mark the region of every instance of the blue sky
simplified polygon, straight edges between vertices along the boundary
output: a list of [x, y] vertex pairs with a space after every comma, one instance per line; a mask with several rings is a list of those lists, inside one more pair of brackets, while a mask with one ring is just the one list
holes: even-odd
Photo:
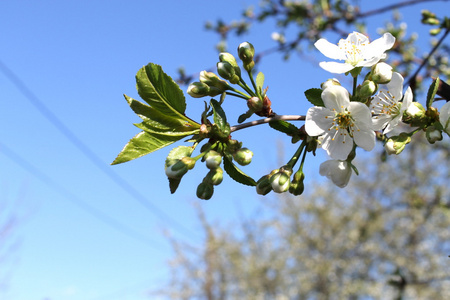
[[[195, 189], [207, 171], [202, 164], [187, 174], [175, 195], [170, 194], [163, 168], [164, 160], [171, 147], [122, 165], [109, 166], [126, 142], [139, 131], [132, 123], [140, 122], [126, 104], [122, 94], [137, 98], [134, 77], [138, 69], [149, 62], [160, 64], [169, 75], [176, 76], [177, 67], [183, 66], [189, 74], [215, 66], [218, 57], [213, 45], [219, 40], [216, 35], [203, 29], [204, 22], [221, 17], [226, 20], [239, 18], [242, 9], [257, 1], [173, 1], [117, 1], [49, 1], [2, 1], [0, 61], [12, 71], [35, 97], [41, 102], [100, 160], [100, 164], [130, 184], [133, 190], [145, 197], [141, 201], [119, 186], [100, 169], [36, 108], [4, 71], [0, 72], [0, 87], [2, 98], [0, 108], [0, 220], [13, 216], [18, 220], [8, 240], [14, 246], [2, 263], [7, 271], [7, 288], [0, 292], [0, 300], [59, 300], [144, 299], [147, 291], [161, 286], [167, 275], [167, 261], [172, 254], [165, 235], [166, 231], [180, 239], [200, 244], [203, 238], [193, 205], [200, 204], [208, 217], [226, 223], [238, 219], [238, 210], [248, 214], [259, 200], [252, 188], [238, 185], [228, 178], [217, 188], [213, 199], [204, 202], [195, 198]], [[304, 114], [309, 106], [302, 95], [304, 90], [317, 86], [331, 75], [295, 55], [287, 64], [276, 54], [262, 60], [260, 68], [265, 74], [273, 106], [279, 114]], [[255, 152], [254, 163], [244, 169], [256, 179], [279, 165], [278, 148], [282, 144], [287, 157], [293, 150], [287, 139], [274, 132], [267, 133], [262, 127], [239, 132], [233, 136]], [[256, 25], [251, 34], [241, 39], [232, 38], [229, 45], [232, 52], [240, 42], [247, 40], [253, 43], [258, 52], [273, 46], [270, 36], [274, 24]], [[187, 97], [189, 117], [199, 120], [204, 100]], [[245, 104], [233, 99], [227, 102], [225, 107], [234, 121], [245, 108]], [[419, 20], [422, 4], [407, 10], [406, 20]], [[373, 24], [372, 33], [384, 23], [386, 16], [368, 19]], [[428, 42], [425, 29], [419, 29], [416, 21], [409, 26]], [[310, 163], [310, 177], [317, 178], [318, 160]], [[425, 8], [449, 8], [448, 3], [431, 3]], [[392, 1], [377, 1], [379, 6]]]

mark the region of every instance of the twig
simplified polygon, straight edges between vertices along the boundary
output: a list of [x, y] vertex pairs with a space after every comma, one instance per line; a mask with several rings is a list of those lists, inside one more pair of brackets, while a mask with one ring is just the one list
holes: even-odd
[[447, 36], [450, 32], [450, 28], [447, 28], [447, 29], [441, 38], [440, 38], [438, 42], [433, 48], [426, 58], [424, 59], [419, 67], [416, 71], [409, 79], [407, 82], [407, 85], [411, 85], [415, 86], [416, 77], [429, 60], [430, 58], [442, 43]]
[[406, 1], [390, 5], [363, 13], [356, 14], [355, 18], [363, 18], [374, 15], [382, 13], [396, 9], [402, 7], [416, 4], [426, 2], [433, 2], [437, 1], [446, 2], [449, 0], [408, 0], [410, 1]]
[[283, 120], [288, 121], [304, 121], [306, 117], [302, 115], [276, 115], [276, 116], [268, 118], [253, 121], [233, 126], [230, 128], [232, 132], [246, 128], [262, 124], [268, 123], [271, 121]]

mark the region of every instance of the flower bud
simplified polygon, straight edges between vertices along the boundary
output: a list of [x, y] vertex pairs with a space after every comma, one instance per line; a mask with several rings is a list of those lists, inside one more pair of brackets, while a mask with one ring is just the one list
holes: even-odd
[[425, 9], [421, 11], [422, 17], [423, 18], [425, 19], [430, 18], [436, 18], [436, 15], [430, 11], [429, 10], [425, 10]]
[[399, 136], [395, 136], [388, 139], [388, 140], [385, 144], [385, 148], [386, 152], [390, 155], [395, 154], [397, 155], [401, 153], [404, 149], [406, 145], [407, 144], [411, 141], [411, 137], [407, 134], [402, 132]]
[[222, 156], [217, 152], [213, 150], [209, 150], [204, 156], [207, 168], [211, 169], [215, 169], [218, 168], [222, 160]]
[[250, 164], [252, 160], [253, 154], [253, 152], [247, 148], [241, 148], [232, 154], [234, 159], [239, 165], [244, 166]]
[[264, 175], [258, 180], [256, 186], [256, 190], [257, 194], [261, 195], [265, 195], [269, 193], [272, 189], [271, 183], [269, 179], [270, 179], [270, 175]]
[[212, 196], [214, 192], [214, 187], [212, 184], [205, 182], [203, 182], [198, 185], [196, 193], [197, 197], [204, 200], [209, 200]]
[[206, 71], [201, 71], [200, 74], [200, 82], [204, 83], [210, 87], [214, 87], [221, 91], [221, 93], [229, 89], [229, 84], [225, 81], [220, 79], [215, 73]]
[[199, 98], [204, 97], [209, 95], [210, 90], [209, 86], [204, 83], [200, 82], [192, 82], [188, 87], [187, 92], [190, 96], [195, 98]]
[[245, 69], [248, 71], [252, 70], [255, 64], [253, 60], [255, 52], [255, 50], [252, 44], [247, 42], [243, 42], [245, 43], [241, 43], [238, 47], [238, 55], [239, 57], [242, 61]]
[[331, 86], [332, 86], [336, 85], [341, 86], [340, 81], [335, 78], [331, 78], [333, 79], [329, 79], [321, 84], [321, 89], [323, 90]]
[[213, 185], [219, 185], [223, 180], [223, 172], [222, 168], [218, 167], [214, 169], [211, 169], [207, 174], [204, 179], [204, 181]]
[[258, 112], [262, 110], [264, 105], [263, 101], [258, 97], [251, 97], [251, 98], [247, 100], [247, 105], [249, 109], [253, 112]]
[[181, 160], [174, 160], [173, 162], [166, 166], [165, 171], [166, 174], [168, 178], [177, 179], [181, 179], [188, 171], [188, 166]]
[[372, 96], [377, 90], [377, 84], [373, 81], [369, 80], [365, 80], [360, 87], [358, 95], [360, 98], [361, 99], [366, 99]]
[[445, 132], [450, 135], [450, 102], [447, 102], [441, 107], [439, 117], [439, 121], [441, 124], [443, 128], [444, 132]]
[[278, 172], [271, 176], [269, 180], [270, 180], [271, 186], [274, 192], [278, 193], [282, 193], [288, 191], [290, 186], [290, 176], [286, 173], [281, 170]]
[[372, 67], [370, 76], [371, 80], [378, 84], [386, 84], [390, 82], [392, 77], [393, 72], [391, 66], [383, 62], [380, 62], [373, 66]]
[[298, 196], [302, 194], [304, 190], [304, 180], [305, 176], [303, 172], [299, 170], [295, 173], [290, 185], [289, 190], [290, 193], [296, 196]]
[[430, 144], [434, 144], [436, 141], [440, 141], [443, 139], [442, 132], [434, 127], [435, 126], [428, 126], [426, 130], [426, 137], [427, 139]]
[[426, 111], [422, 105], [418, 102], [412, 102], [408, 107], [404, 114], [406, 115], [406, 117], [405, 121], [414, 126], [418, 126], [423, 121], [426, 116]]
[[237, 76], [234, 69], [232, 65], [227, 62], [218, 62], [217, 65], [217, 70], [220, 76], [225, 79], [230, 81], [231, 83], [235, 84], [239, 82], [239, 76]]
[[432, 36], [438, 35], [441, 31], [443, 29], [439, 28], [433, 28], [435, 29], [430, 29], [429, 31], [430, 35], [434, 35]]
[[190, 170], [194, 168], [196, 161], [196, 160], [190, 157], [186, 156], [181, 159], [182, 162], [187, 166], [188, 170]]
[[241, 71], [239, 66], [236, 61], [235, 57], [231, 54], [227, 52], [223, 52], [219, 54], [219, 58], [220, 62], [226, 62], [230, 64], [233, 68], [234, 70], [236, 75], [240, 77], [241, 75]]
[[423, 18], [422, 21], [423, 24], [434, 25], [440, 25], [440, 20], [435, 17], [429, 17], [427, 18]]

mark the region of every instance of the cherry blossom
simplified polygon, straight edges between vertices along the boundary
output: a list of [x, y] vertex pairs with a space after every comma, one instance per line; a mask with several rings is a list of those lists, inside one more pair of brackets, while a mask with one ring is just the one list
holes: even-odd
[[408, 88], [403, 96], [403, 78], [399, 73], [395, 72], [392, 75], [391, 81], [385, 85], [380, 85], [380, 89], [378, 93], [371, 102], [370, 108], [373, 114], [373, 120], [374, 130], [383, 130], [384, 135], [390, 132], [401, 122], [403, 114], [409, 107], [411, 105], [413, 96], [411, 88]]
[[357, 146], [369, 151], [375, 146], [375, 132], [373, 132], [371, 114], [369, 108], [364, 104], [360, 102], [351, 102], [349, 99], [349, 93], [343, 86], [330, 86], [322, 92], [321, 97], [324, 103], [325, 107], [321, 107], [317, 106], [309, 108], [306, 116], [305, 125], [306, 132], [311, 136], [323, 136], [322, 148], [334, 159], [345, 160], [353, 148], [354, 141]]
[[317, 49], [328, 58], [346, 61], [342, 63], [336, 62], [321, 62], [320, 66], [327, 71], [340, 74], [348, 72], [357, 67], [371, 67], [386, 57], [385, 51], [391, 48], [395, 42], [395, 38], [391, 33], [386, 33], [380, 38], [370, 43], [368, 37], [358, 32], [354, 32], [348, 35], [347, 39], [341, 39], [337, 45], [331, 43], [324, 39], [320, 39], [314, 44]]

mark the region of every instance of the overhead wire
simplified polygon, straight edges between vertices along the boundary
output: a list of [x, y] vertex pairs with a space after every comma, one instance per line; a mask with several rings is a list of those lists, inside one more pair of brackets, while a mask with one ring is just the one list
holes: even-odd
[[155, 241], [144, 235], [126, 226], [99, 210], [90, 205], [65, 188], [25, 159], [1, 142], [0, 143], [0, 152], [2, 153], [12, 161], [19, 166], [47, 185], [78, 206], [78, 207], [92, 215], [96, 218], [126, 235], [149, 245], [161, 251], [167, 251], [160, 245], [155, 243]]
[[99, 169], [126, 192], [147, 209], [154, 215], [166, 223], [171, 225], [174, 229], [188, 237], [193, 237], [193, 232], [175, 220], [151, 202], [147, 200], [147, 198], [124, 179], [121, 177], [110, 168], [83, 142], [33, 93], [25, 84], [5, 63], [0, 60], [0, 70], [18, 89], [33, 106], [55, 127], [80, 151]]

